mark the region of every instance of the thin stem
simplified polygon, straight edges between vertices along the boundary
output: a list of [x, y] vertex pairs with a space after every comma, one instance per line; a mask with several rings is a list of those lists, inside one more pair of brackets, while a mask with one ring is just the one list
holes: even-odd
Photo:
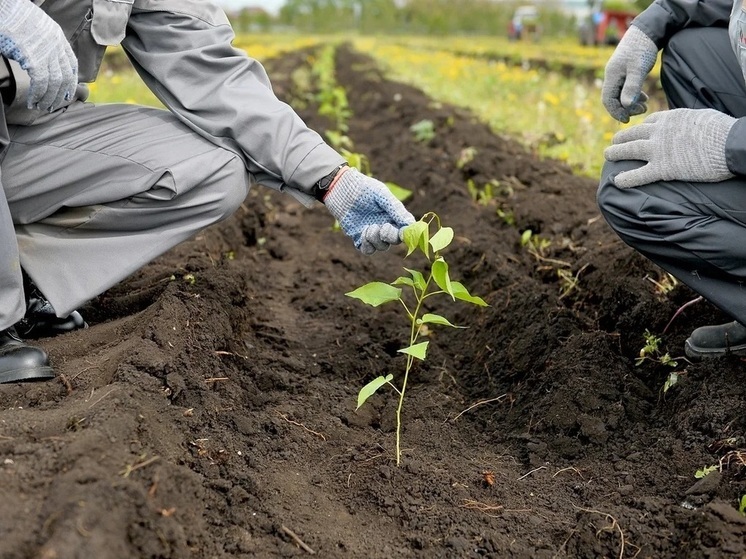
[[409, 316], [410, 322], [413, 318], [413, 316], [412, 314], [409, 310], [406, 304], [402, 298], [401, 297], [398, 299], [407, 314], [408, 318]]
[[401, 391], [392, 383], [393, 382], [387, 381], [387, 384], [393, 388], [397, 393], [401, 395]]
[[408, 377], [414, 357], [408, 355], [406, 368], [401, 390], [399, 393], [399, 400], [396, 415], [397, 424], [396, 435], [396, 461], [398, 467], [400, 465], [401, 453], [400, 443], [401, 441], [401, 414], [408, 378]]
[[[400, 444], [401, 440], [401, 415], [408, 379], [409, 373], [415, 358], [411, 355], [407, 355], [407, 363], [401, 389], [399, 392], [399, 400], [396, 415], [396, 456], [397, 466], [400, 466], [401, 452]], [[431, 272], [421, 293], [416, 295], [417, 304], [414, 313], [409, 314], [411, 324], [410, 333], [410, 347], [414, 345], [418, 337], [421, 328], [417, 324], [417, 320], [424, 300], [426, 296], [428, 287], [432, 279], [432, 272]]]
[[666, 334], [667, 331], [673, 322], [676, 317], [683, 312], [686, 308], [699, 302], [703, 300], [703, 296], [699, 296], [694, 299], [682, 305], [674, 314], [671, 318], [668, 323], [663, 330], [662, 335]]
[[423, 296], [422, 300], [424, 301], [426, 299], [432, 296], [437, 295], [443, 294], [447, 294], [447, 292], [443, 290], [439, 290], [441, 291], [434, 291]]

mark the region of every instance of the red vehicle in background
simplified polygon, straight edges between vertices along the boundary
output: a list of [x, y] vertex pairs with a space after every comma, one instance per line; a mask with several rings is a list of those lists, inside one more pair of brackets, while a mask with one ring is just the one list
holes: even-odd
[[617, 7], [611, 7], [607, 8], [601, 6], [594, 8], [590, 16], [579, 26], [580, 41], [582, 45], [616, 45], [620, 40], [637, 14], [634, 10]]

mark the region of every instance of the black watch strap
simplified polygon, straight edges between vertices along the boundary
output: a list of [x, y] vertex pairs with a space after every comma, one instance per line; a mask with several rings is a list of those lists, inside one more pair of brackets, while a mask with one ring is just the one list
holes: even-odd
[[313, 187], [312, 194], [318, 201], [323, 202], [323, 199], [335, 177], [342, 168], [348, 166], [348, 163], [343, 163], [335, 168], [332, 172], [320, 179]]

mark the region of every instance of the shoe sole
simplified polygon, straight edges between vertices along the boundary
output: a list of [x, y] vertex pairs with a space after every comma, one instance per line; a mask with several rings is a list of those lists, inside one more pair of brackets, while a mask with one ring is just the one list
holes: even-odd
[[19, 369], [0, 373], [0, 384], [19, 382], [49, 380], [55, 378], [55, 374], [52, 367], [37, 367], [33, 368]]
[[685, 342], [684, 347], [686, 356], [696, 360], [720, 358], [728, 356], [746, 356], [746, 344], [726, 348], [700, 348], [692, 345], [688, 339]]

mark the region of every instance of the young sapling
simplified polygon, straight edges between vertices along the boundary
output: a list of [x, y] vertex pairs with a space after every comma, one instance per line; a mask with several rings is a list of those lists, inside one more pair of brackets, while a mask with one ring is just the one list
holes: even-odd
[[[437, 295], [448, 296], [454, 301], [459, 301], [484, 307], [488, 304], [479, 297], [471, 295], [464, 285], [451, 279], [449, 266], [440, 252], [450, 245], [454, 237], [453, 228], [443, 227], [438, 216], [432, 212], [427, 214], [419, 221], [405, 228], [403, 240], [408, 250], [407, 257], [416, 251], [421, 252], [429, 263], [428, 270], [422, 271], [404, 268], [408, 275], [400, 277], [390, 283], [374, 281], [345, 294], [371, 306], [377, 307], [390, 302], [399, 302], [407, 319], [409, 331], [409, 345], [397, 351], [407, 356], [403, 377], [399, 386], [394, 384], [394, 374], [382, 375], [365, 385], [358, 394], [357, 409], [383, 386], [389, 385], [398, 395], [398, 404], [396, 414], [396, 463], [400, 465], [401, 453], [401, 414], [410, 372], [416, 360], [425, 361], [429, 343], [420, 339], [426, 335], [429, 325], [439, 325], [454, 328], [460, 328], [441, 315], [425, 312], [424, 302]], [[435, 227], [434, 235], [430, 235], [431, 224]]]

